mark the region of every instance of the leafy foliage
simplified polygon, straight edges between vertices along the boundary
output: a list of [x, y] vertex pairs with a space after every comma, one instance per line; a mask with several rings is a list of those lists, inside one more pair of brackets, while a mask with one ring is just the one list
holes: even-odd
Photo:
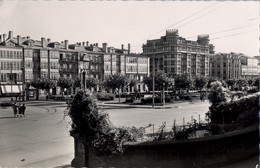
[[116, 89], [119, 89], [124, 87], [127, 86], [128, 82], [128, 81], [127, 77], [119, 73], [111, 75], [105, 77], [105, 79], [103, 83], [104, 87], [108, 89], [112, 89], [112, 90], [114, 93]]
[[74, 80], [73, 85], [73, 87], [81, 87], [81, 81], [79, 77], [78, 77]]
[[93, 77], [90, 77], [86, 79], [86, 87], [88, 88], [95, 87], [99, 84], [99, 80]]
[[128, 86], [132, 87], [136, 87], [138, 81], [134, 79], [130, 79], [128, 85]]
[[259, 92], [257, 93], [241, 98], [232, 102], [227, 102], [220, 104], [217, 106], [213, 108], [212, 106], [210, 109], [210, 115], [211, 123], [239, 123], [245, 125], [243, 126], [247, 126], [254, 123], [254, 122], [258, 121], [258, 114], [259, 108], [258, 110], [258, 105], [260, 93]]
[[60, 77], [57, 82], [57, 86], [58, 86], [64, 89], [65, 88], [69, 88], [73, 86], [73, 82], [75, 82], [70, 78], [68, 78]]
[[211, 88], [211, 83], [214, 82], [218, 81], [218, 79], [213, 77], [209, 77], [208, 79], [207, 88]]
[[208, 83], [207, 78], [203, 76], [198, 76], [200, 77], [196, 77], [194, 81], [194, 85], [196, 88], [201, 90], [201, 89], [205, 88], [205, 87], [207, 84]]
[[227, 102], [229, 97], [228, 92], [227, 94], [227, 89], [223, 87], [221, 82], [217, 81], [211, 83], [211, 87], [210, 92], [208, 96], [209, 102], [212, 103], [212, 106], [216, 106], [224, 102]]
[[98, 154], [115, 154], [123, 152], [123, 143], [129, 141], [136, 141], [143, 136], [144, 132], [144, 128], [129, 127], [125, 127], [117, 128], [112, 125], [109, 119], [107, 114], [97, 105], [97, 99], [90, 93], [81, 90], [77, 92], [68, 108], [69, 108], [68, 114], [71, 118], [72, 122], [71, 123], [71, 135], [78, 134], [83, 141], [86, 146], [87, 150], [94, 152]]
[[101, 101], [103, 101], [114, 100], [115, 96], [113, 93], [107, 93], [99, 92], [95, 94], [96, 98]]
[[[162, 71], [157, 71], [155, 74], [155, 90], [161, 90], [163, 89], [163, 85], [165, 85], [165, 89], [169, 88], [173, 86], [173, 81], [172, 79], [167, 77], [165, 73]], [[153, 81], [153, 77], [151, 74], [149, 77], [145, 77], [143, 81], [148, 87], [149, 90], [152, 90]]]
[[189, 75], [190, 74], [182, 74], [180, 75], [176, 75], [174, 79], [175, 83], [175, 88], [178, 89], [183, 89], [183, 90], [187, 89], [191, 89], [193, 81], [192, 80]]

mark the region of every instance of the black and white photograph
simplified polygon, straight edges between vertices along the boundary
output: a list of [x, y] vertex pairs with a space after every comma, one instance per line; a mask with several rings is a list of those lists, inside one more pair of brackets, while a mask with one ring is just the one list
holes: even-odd
[[180, 1], [169, 0], [155, 1], [124, 0], [120, 1], [76, 0], [0, 0], [0, 168], [109, 168], [259, 168], [259, 143], [260, 49], [259, 41], [260, 1]]

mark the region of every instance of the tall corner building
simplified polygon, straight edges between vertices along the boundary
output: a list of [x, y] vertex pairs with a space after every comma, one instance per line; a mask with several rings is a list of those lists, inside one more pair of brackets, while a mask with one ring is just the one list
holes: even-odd
[[177, 30], [167, 30], [165, 36], [161, 36], [161, 39], [147, 40], [146, 44], [143, 45], [143, 54], [151, 58], [150, 61], [150, 72], [152, 72], [153, 66], [153, 53], [154, 55], [155, 67], [155, 71], [159, 70], [164, 71], [167, 75], [171, 77], [179, 74], [188, 73], [193, 76], [209, 76], [209, 56], [214, 53], [214, 45], [209, 44], [209, 35], [199, 35], [196, 41], [187, 40], [179, 35]]

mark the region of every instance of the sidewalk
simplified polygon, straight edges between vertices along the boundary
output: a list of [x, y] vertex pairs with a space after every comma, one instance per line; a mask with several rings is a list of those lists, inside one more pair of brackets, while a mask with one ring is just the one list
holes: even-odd
[[[202, 102], [198, 100], [190, 101], [175, 101], [172, 103], [166, 103], [164, 106], [162, 105], [155, 104], [154, 108], [152, 106], [152, 104], [140, 104], [142, 103], [138, 100], [131, 104], [129, 103], [125, 103], [125, 101], [121, 99], [120, 103], [117, 97], [115, 100], [111, 101], [106, 101], [102, 102], [102, 105], [105, 107], [116, 107], [133, 108], [140, 108], [153, 109], [166, 109], [173, 108], [177, 106], [179, 106], [185, 104], [192, 104]], [[205, 102], [207, 102], [206, 100]]]

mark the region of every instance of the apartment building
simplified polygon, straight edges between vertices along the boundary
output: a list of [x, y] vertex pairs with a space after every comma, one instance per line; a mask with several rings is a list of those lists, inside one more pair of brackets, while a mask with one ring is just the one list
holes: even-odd
[[[43, 37], [39, 40], [34, 40], [29, 37], [21, 37], [19, 34], [17, 37], [13, 37], [13, 32], [9, 31], [8, 38], [6, 34], [1, 35], [0, 42], [0, 82], [1, 88], [0, 93], [14, 92], [21, 93], [24, 91], [25, 83], [38, 79], [47, 79], [56, 80], [60, 77], [70, 78], [74, 79], [79, 78], [82, 80], [88, 77], [94, 77], [98, 79], [103, 80], [105, 76], [117, 73], [121, 73], [123, 74], [139, 80], [138, 87], [140, 91], [145, 91], [145, 86], [142, 85], [142, 81], [143, 77], [149, 75], [149, 60], [147, 56], [143, 56], [130, 53], [130, 43], [128, 46], [128, 50], [122, 48], [118, 49], [113, 47], [108, 47], [107, 43], [103, 43], [101, 48], [98, 43], [90, 44], [90, 46], [88, 41], [74, 44], [69, 44], [67, 40], [59, 42], [50, 40]], [[59, 88], [57, 87], [50, 91], [54, 94], [59, 94]], [[102, 88], [98, 86], [91, 89], [96, 91]], [[87, 85], [83, 84], [83, 88]], [[140, 70], [137, 69], [140, 65]], [[12, 86], [10, 90], [10, 85]]]
[[[167, 30], [165, 36], [161, 36], [161, 39], [147, 40], [146, 44], [143, 45], [143, 54], [148, 56], [149, 58], [153, 58], [153, 54], [155, 55], [154, 59], [155, 63], [155, 71], [161, 70], [165, 72], [169, 77], [174, 76], [179, 74], [188, 73], [194, 76], [209, 76], [209, 56], [214, 53], [214, 46], [211, 44], [209, 44], [209, 35], [199, 35], [196, 41], [187, 40], [179, 35], [177, 30]], [[153, 66], [153, 59], [150, 59], [150, 72], [152, 72]]]
[[242, 64], [241, 62], [245, 57], [246, 56], [240, 53], [239, 54], [231, 52], [232, 53], [219, 53], [215, 54], [210, 57], [210, 76], [220, 78], [218, 79], [223, 79], [225, 80], [235, 78], [240, 78], [241, 76]]
[[241, 71], [241, 77], [244, 78], [259, 78], [260, 72], [260, 58], [259, 56], [251, 57], [247, 57], [249, 56], [245, 57], [244, 57], [241, 62], [242, 64], [241, 69], [242, 73]]

